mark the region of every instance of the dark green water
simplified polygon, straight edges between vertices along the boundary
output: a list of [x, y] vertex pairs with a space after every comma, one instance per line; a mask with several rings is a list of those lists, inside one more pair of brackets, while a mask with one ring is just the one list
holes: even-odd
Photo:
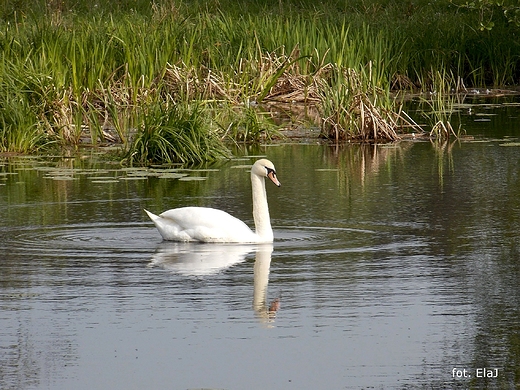
[[[273, 160], [283, 187], [267, 186], [275, 240], [274, 247], [164, 243], [142, 209], [156, 212], [189, 204], [222, 208], [252, 225], [249, 175], [245, 166], [256, 160], [253, 156], [220, 164], [204, 171], [182, 171], [182, 180], [174, 175], [180, 172], [121, 170], [117, 164], [97, 163], [95, 158], [58, 160], [19, 158], [2, 160], [0, 175], [0, 389], [83, 389], [204, 388], [227, 389], [456, 388], [514, 388], [520, 384], [520, 151], [516, 110], [480, 122], [467, 115], [465, 121], [478, 141], [438, 146], [425, 141], [382, 146], [277, 145], [254, 151]], [[488, 129], [496, 123], [507, 123], [508, 129]]]

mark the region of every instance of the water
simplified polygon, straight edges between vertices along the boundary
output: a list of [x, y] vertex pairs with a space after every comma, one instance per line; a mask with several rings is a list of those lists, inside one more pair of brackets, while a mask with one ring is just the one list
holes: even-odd
[[[252, 156], [220, 164], [204, 171], [122, 170], [117, 164], [97, 163], [96, 155], [73, 159], [10, 158], [0, 165], [0, 389], [137, 389], [150, 388], [205, 389], [514, 388], [520, 384], [520, 291], [518, 284], [520, 273], [520, 147], [514, 133], [488, 135], [477, 129], [477, 140], [439, 147], [424, 141], [382, 146], [277, 145], [256, 152], [275, 162], [282, 188], [267, 183], [275, 245], [218, 245], [163, 242], [142, 208], [156, 212], [189, 204], [222, 208], [252, 225], [249, 176], [245, 167], [257, 158]], [[468, 116], [468, 127], [480, 128], [485, 123]]]

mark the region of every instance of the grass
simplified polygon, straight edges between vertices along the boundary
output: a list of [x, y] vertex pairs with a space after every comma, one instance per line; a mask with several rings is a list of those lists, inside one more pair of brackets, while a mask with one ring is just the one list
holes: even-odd
[[429, 98], [423, 98], [423, 102], [430, 108], [422, 113], [429, 120], [431, 129], [429, 136], [439, 141], [446, 141], [451, 137], [460, 138], [462, 131], [460, 127], [456, 130], [452, 127], [452, 116], [454, 112], [454, 107], [460, 97], [459, 93], [466, 88], [459, 78], [457, 78], [452, 74], [448, 74], [433, 70], [431, 71], [432, 85], [432, 90]]
[[[217, 138], [241, 142], [261, 142], [277, 137], [276, 127], [268, 125], [261, 111], [261, 103], [276, 101], [317, 106], [321, 114], [320, 126], [326, 136], [333, 140], [354, 139], [373, 142], [397, 139], [402, 117], [401, 108], [391, 97], [394, 88], [429, 91], [435, 83], [435, 72], [452, 75], [468, 86], [503, 86], [517, 83], [520, 77], [520, 43], [515, 39], [520, 29], [498, 13], [493, 15], [493, 29], [483, 31], [478, 28], [482, 16], [477, 10], [456, 6], [448, 0], [404, 2], [389, 0], [332, 1], [322, 4], [307, 0], [282, 2], [271, 0], [259, 3], [226, 0], [196, 1], [165, 0], [151, 3], [147, 0], [121, 0], [114, 2], [88, 2], [81, 0], [24, 1], [4, 0], [0, 12], [0, 129], [2, 150], [30, 153], [50, 145], [61, 148], [109, 142], [121, 143], [125, 152], [136, 149], [136, 139], [147, 139], [141, 132], [169, 128], [172, 120], [165, 111], [173, 107], [198, 106], [191, 115], [200, 115], [206, 129], [202, 134], [215, 133]], [[179, 152], [142, 154], [131, 161], [143, 163], [161, 158], [185, 161], [214, 158], [208, 147], [188, 149], [188, 143], [170, 143], [169, 147], [181, 148]], [[224, 115], [215, 107], [231, 107]]]
[[320, 104], [322, 119], [322, 135], [337, 142], [346, 139], [367, 142], [380, 142], [395, 141], [399, 139], [398, 130], [404, 127], [418, 127], [406, 115], [402, 115], [401, 104], [385, 90], [372, 83], [371, 63], [360, 73], [350, 68], [329, 67], [329, 77], [320, 78], [321, 100]]
[[37, 82], [37, 78], [31, 77], [33, 75], [24, 73], [19, 75], [12, 69], [6, 70], [12, 66], [4, 60], [2, 64], [2, 68], [5, 76], [0, 83], [0, 152], [12, 152], [17, 153], [36, 152], [48, 144], [49, 141], [45, 133], [44, 126], [42, 121], [32, 107], [40, 104], [45, 87]]
[[268, 114], [261, 112], [256, 106], [249, 103], [245, 107], [235, 108], [234, 106], [222, 107], [217, 108], [218, 113], [215, 118], [218, 125], [224, 132], [222, 138], [235, 143], [246, 143], [272, 141], [274, 137], [281, 138], [282, 136], [271, 119]]
[[131, 165], [148, 165], [154, 163], [177, 163], [194, 164], [217, 159], [223, 157], [227, 157], [227, 150], [216, 133], [207, 125], [205, 112], [200, 104], [187, 105], [179, 104], [167, 98], [166, 103], [158, 102], [151, 104], [144, 113], [140, 125], [125, 157], [126, 161]]

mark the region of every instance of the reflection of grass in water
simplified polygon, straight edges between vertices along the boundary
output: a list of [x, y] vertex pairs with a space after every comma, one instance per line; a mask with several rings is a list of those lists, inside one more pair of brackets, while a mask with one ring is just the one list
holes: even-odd
[[57, 181], [68, 181], [77, 180], [79, 179], [69, 176], [47, 176], [44, 178], [48, 178]]
[[432, 140], [431, 142], [435, 152], [436, 159], [439, 185], [442, 190], [444, 186], [445, 166], [446, 161], [447, 162], [448, 168], [448, 172], [451, 173], [454, 171], [454, 164], [452, 151], [453, 147], [458, 141], [454, 141], [450, 143], [447, 139], [440, 139]]
[[147, 177], [145, 176], [127, 176], [125, 177], [120, 177], [119, 180], [129, 180], [127, 181], [134, 180], [147, 180]]

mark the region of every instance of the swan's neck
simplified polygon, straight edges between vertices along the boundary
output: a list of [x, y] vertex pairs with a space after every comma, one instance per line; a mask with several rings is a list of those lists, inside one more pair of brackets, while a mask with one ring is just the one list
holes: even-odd
[[269, 242], [273, 240], [273, 232], [271, 226], [265, 186], [265, 179], [251, 172], [252, 191], [253, 199], [253, 217], [255, 225], [256, 234], [260, 237], [261, 241]]

